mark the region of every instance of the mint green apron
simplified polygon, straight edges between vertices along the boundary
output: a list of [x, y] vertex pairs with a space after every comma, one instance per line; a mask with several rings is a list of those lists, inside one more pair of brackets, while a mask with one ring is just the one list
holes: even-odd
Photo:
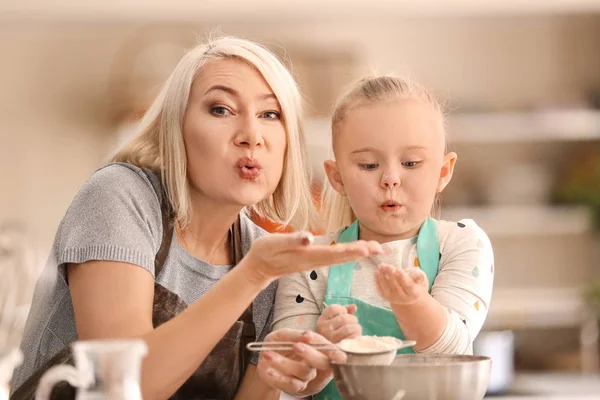
[[[355, 262], [351, 262], [341, 265], [332, 266], [329, 270], [327, 286], [324, 302], [329, 305], [335, 304], [344, 305], [357, 304], [356, 315], [361, 326], [363, 335], [390, 336], [405, 340], [405, 338], [393, 312], [389, 309], [375, 306], [350, 296]], [[429, 217], [422, 225], [417, 238], [417, 255], [420, 267], [427, 276], [429, 283], [429, 293], [437, 276], [440, 256], [439, 237], [436, 222]], [[333, 379], [320, 393], [314, 397], [318, 400], [337, 400], [341, 398]], [[338, 242], [345, 243], [358, 240], [359, 226], [357, 220], [341, 233]], [[399, 349], [399, 353], [415, 353], [412, 348]]]

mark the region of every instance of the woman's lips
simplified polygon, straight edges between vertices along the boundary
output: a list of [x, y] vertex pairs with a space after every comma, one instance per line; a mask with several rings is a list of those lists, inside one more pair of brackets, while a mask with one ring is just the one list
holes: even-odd
[[238, 160], [235, 166], [237, 168], [239, 176], [243, 179], [250, 180], [255, 180], [261, 175], [262, 171], [262, 167], [258, 160], [248, 157], [243, 157]]
[[243, 179], [252, 180], [253, 180], [257, 179], [260, 175], [262, 171], [263, 170], [258, 168], [252, 167], [243, 167], [238, 169], [239, 176]]

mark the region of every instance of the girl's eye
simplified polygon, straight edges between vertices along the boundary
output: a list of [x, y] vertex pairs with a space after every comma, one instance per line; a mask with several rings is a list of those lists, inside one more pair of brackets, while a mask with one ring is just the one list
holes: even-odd
[[229, 110], [227, 108], [219, 106], [217, 106], [211, 108], [211, 112], [213, 115], [220, 116], [225, 116], [231, 114]]
[[376, 169], [379, 165], [374, 163], [368, 163], [364, 164], [361, 164], [361, 167], [366, 170], [372, 170]]
[[406, 161], [408, 162], [403, 162], [403, 165], [408, 168], [414, 168], [418, 166], [421, 162], [419, 161]]
[[262, 118], [274, 120], [279, 120], [280, 118], [280, 113], [273, 111], [268, 111], [262, 114]]

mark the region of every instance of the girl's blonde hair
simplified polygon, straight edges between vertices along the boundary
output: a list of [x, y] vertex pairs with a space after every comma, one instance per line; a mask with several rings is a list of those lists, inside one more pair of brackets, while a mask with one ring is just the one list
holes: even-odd
[[161, 175], [163, 184], [174, 211], [177, 223], [183, 228], [190, 223], [192, 215], [189, 185], [187, 178], [187, 164], [182, 131], [183, 123], [194, 79], [205, 64], [212, 60], [235, 58], [245, 61], [259, 72], [273, 91], [280, 104], [287, 137], [287, 144], [282, 177], [273, 195], [250, 208], [254, 213], [283, 225], [289, 225], [297, 229], [303, 229], [316, 223], [317, 215], [310, 191], [311, 176], [301, 121], [302, 115], [302, 98], [295, 80], [287, 69], [269, 50], [253, 42], [233, 37], [222, 37], [197, 46], [184, 55], [164, 84], [158, 95], [138, 125], [133, 139], [122, 147], [111, 159], [115, 162], [125, 162], [148, 168]]
[[[392, 76], [366, 77], [358, 81], [349, 92], [344, 95], [338, 103], [333, 113], [331, 124], [333, 153], [335, 157], [336, 142], [340, 134], [342, 124], [350, 111], [359, 107], [383, 101], [391, 101], [403, 99], [418, 99], [427, 103], [443, 117], [444, 113], [441, 105], [435, 97], [426, 89], [414, 81], [409, 79]], [[321, 210], [328, 233], [349, 225], [355, 221], [356, 217], [347, 198], [335, 191], [327, 179], [325, 179], [321, 201]], [[434, 206], [435, 209], [438, 201], [437, 197]]]

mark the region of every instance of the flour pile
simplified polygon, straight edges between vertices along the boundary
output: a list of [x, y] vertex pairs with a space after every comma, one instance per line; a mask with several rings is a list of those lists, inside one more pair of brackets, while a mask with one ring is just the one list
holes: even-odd
[[398, 338], [391, 337], [365, 336], [361, 336], [353, 339], [345, 339], [339, 342], [338, 346], [341, 350], [353, 353], [363, 353], [365, 354], [386, 351], [396, 350], [402, 342]]

